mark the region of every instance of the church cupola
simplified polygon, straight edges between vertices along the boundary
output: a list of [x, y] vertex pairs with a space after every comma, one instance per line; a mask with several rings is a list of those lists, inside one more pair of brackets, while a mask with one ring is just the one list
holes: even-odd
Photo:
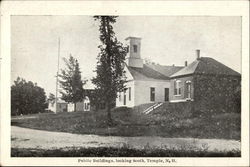
[[128, 50], [128, 54], [126, 60], [127, 65], [133, 67], [142, 68], [143, 66], [143, 60], [141, 58], [141, 38], [135, 37], [129, 37], [125, 39], [128, 43], [129, 48]]

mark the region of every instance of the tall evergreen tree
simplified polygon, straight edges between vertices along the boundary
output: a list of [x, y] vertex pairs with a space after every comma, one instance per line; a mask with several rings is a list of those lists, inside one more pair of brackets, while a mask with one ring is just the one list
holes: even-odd
[[82, 101], [84, 97], [84, 91], [83, 86], [86, 82], [87, 81], [82, 81], [81, 76], [81, 74], [78, 61], [71, 55], [70, 56], [68, 60], [65, 58], [63, 59], [66, 65], [66, 69], [61, 69], [61, 74], [59, 74], [60, 80], [59, 78], [60, 85], [61, 83], [61, 88], [63, 88], [62, 92], [61, 90], [60, 92], [62, 96], [61, 99], [69, 103], [74, 103], [74, 111], [76, 111], [76, 103]]
[[97, 47], [100, 49], [100, 53], [98, 55], [98, 60], [96, 70], [97, 76], [91, 80], [96, 85], [99, 98], [102, 97], [101, 101], [105, 101], [107, 112], [107, 118], [109, 123], [112, 124], [111, 111], [112, 105], [115, 101], [118, 92], [124, 91], [125, 87], [124, 83], [126, 82], [125, 72], [124, 69], [124, 65], [125, 57], [127, 52], [127, 48], [123, 46], [123, 44], [116, 39], [115, 33], [112, 26], [116, 21], [117, 16], [94, 16], [94, 19], [100, 22], [99, 28], [100, 34], [99, 38], [102, 44]]

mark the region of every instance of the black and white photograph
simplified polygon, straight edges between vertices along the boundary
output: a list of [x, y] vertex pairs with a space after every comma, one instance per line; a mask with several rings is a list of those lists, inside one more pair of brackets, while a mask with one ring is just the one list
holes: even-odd
[[117, 163], [124, 165], [131, 165], [153, 163], [161, 166], [176, 165], [179, 158], [241, 158], [246, 155], [242, 151], [242, 124], [248, 125], [243, 121], [242, 113], [247, 111], [242, 106], [243, 73], [242, 62], [242, 32], [243, 18], [238, 15], [225, 16], [191, 15], [149, 15], [97, 14], [88, 15], [53, 15], [49, 14], [23, 15], [10, 15], [9, 19], [10, 25], [10, 74], [9, 89], [10, 101], [9, 122], [10, 158], [76, 158], [80, 166], [86, 163], [96, 163], [110, 165]]
[[195, 17], [133, 16], [11, 16], [12, 46], [11, 54], [12, 66], [11, 77], [13, 83], [11, 90], [12, 156], [132, 156], [240, 156], [241, 70], [241, 17]]

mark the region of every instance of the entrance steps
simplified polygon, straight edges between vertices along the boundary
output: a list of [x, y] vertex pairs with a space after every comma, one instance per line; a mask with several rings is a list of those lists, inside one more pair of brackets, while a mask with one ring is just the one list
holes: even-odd
[[181, 102], [177, 103], [163, 102], [159, 102], [155, 103], [150, 103], [142, 104], [133, 108], [133, 111], [135, 111], [140, 114], [149, 116], [150, 117], [160, 117], [163, 115], [177, 115], [179, 116], [190, 115], [190, 114], [192, 110], [193, 102]]
[[153, 105], [144, 110], [142, 113], [146, 114], [146, 115], [155, 110], [164, 104], [161, 102], [157, 103], [156, 103]]

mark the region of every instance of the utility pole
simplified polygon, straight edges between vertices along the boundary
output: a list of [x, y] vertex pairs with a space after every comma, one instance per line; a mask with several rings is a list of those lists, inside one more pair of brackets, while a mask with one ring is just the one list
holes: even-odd
[[57, 107], [58, 93], [58, 82], [59, 68], [60, 53], [60, 37], [58, 40], [58, 54], [57, 67], [56, 82], [56, 90], [55, 105], [55, 113], [57, 113]]

